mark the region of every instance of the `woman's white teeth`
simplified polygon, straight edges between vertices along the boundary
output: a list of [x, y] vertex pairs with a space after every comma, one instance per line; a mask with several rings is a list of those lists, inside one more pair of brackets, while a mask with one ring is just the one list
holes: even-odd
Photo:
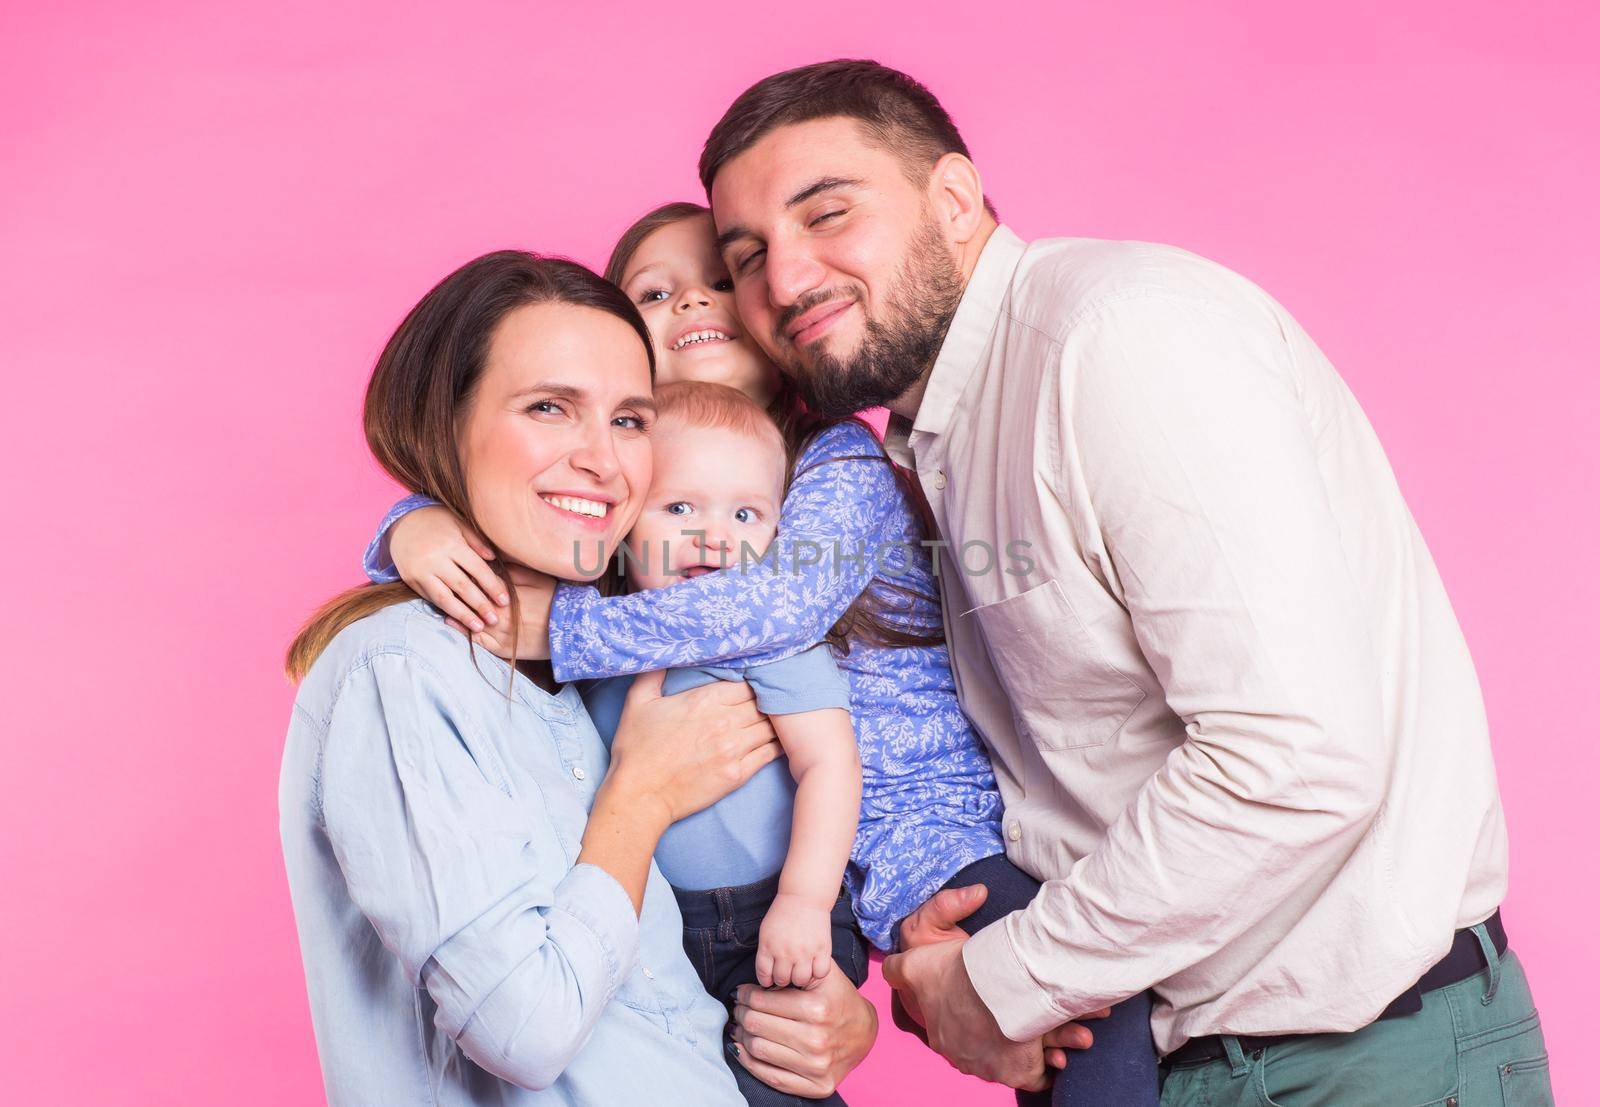
[[730, 340], [730, 336], [726, 333], [719, 330], [697, 330], [683, 336], [672, 345], [671, 350], [679, 350], [688, 345], [701, 342], [721, 340], [725, 341]]
[[577, 497], [560, 495], [553, 496], [545, 495], [541, 497], [548, 503], [558, 508], [587, 516], [602, 518], [607, 514], [609, 507], [606, 503]]

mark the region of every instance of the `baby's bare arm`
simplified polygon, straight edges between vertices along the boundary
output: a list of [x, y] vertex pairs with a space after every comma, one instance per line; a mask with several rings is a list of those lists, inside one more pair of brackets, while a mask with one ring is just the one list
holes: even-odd
[[778, 893], [763, 925], [757, 960], [758, 978], [764, 986], [811, 986], [827, 973], [832, 966], [830, 916], [852, 848], [860, 807], [861, 773], [858, 752], [849, 713], [839, 707], [770, 717], [797, 785], [788, 855], [781, 873]]

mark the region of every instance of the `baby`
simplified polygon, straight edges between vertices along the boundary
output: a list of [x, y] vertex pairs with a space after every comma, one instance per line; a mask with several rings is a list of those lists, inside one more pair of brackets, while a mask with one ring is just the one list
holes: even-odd
[[[856, 830], [861, 796], [861, 769], [849, 710], [850, 688], [824, 644], [785, 659], [738, 670], [710, 666], [669, 671], [662, 688], [668, 694], [716, 680], [747, 680], [772, 722], [785, 754], [719, 803], [670, 827], [659, 844], [655, 861], [678, 895], [686, 925], [686, 947], [710, 994], [725, 998], [741, 983], [814, 988], [834, 965], [836, 940], [846, 961], [865, 969], [847, 897], [840, 912], [842, 880]], [[724, 385], [685, 381], [657, 386], [653, 428], [654, 475], [640, 515], [618, 557], [634, 590], [669, 588], [691, 577], [763, 556], [775, 537], [788, 466], [784, 439], [769, 415], [747, 395]], [[607, 742], [614, 731], [631, 676], [600, 680], [584, 694], [596, 725]], [[759, 918], [756, 948], [737, 930]]]

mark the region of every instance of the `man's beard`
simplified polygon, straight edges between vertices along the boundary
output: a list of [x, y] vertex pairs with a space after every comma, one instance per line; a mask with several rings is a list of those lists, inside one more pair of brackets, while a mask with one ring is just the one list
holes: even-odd
[[[886, 405], [906, 392], [932, 367], [960, 300], [963, 289], [960, 273], [931, 219], [925, 219], [918, 229], [890, 292], [884, 319], [867, 318], [859, 347], [844, 359], [820, 350], [811, 354], [792, 349], [784, 367], [809, 409], [827, 417], [842, 417], [867, 408]], [[811, 301], [797, 303], [779, 320], [780, 332], [789, 321], [817, 304], [836, 297], [826, 294]]]

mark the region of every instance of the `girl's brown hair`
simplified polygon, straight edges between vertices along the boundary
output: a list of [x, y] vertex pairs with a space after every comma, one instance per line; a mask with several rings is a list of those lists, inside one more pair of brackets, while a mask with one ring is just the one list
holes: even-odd
[[[506, 316], [520, 307], [549, 303], [595, 308], [625, 321], [640, 338], [653, 374], [654, 356], [649, 334], [637, 311], [615, 286], [577, 263], [564, 259], [508, 250], [487, 254], [460, 267], [428, 292], [401, 323], [377, 360], [364, 401], [364, 427], [370, 450], [385, 470], [406, 489], [439, 502], [479, 533], [483, 533], [472, 512], [456, 442], [459, 417], [469, 407], [484, 370], [493, 335]], [[416, 597], [406, 584], [359, 586], [329, 600], [313, 615], [288, 649], [285, 666], [290, 679], [300, 680], [330, 642], [345, 627], [388, 606]], [[502, 558], [496, 557], [491, 564], [513, 593]], [[517, 629], [513, 604], [513, 637]]]
[[[879, 575], [850, 605], [824, 638], [838, 653], [848, 654], [851, 640], [884, 647], [931, 647], [945, 644], [942, 622], [921, 620], [912, 615], [919, 600], [939, 604], [938, 595], [931, 596]], [[821, 433], [844, 422], [856, 422], [871, 434], [870, 427], [857, 417], [827, 418], [808, 411], [789, 378], [780, 374], [780, 386], [767, 410], [783, 434], [788, 454], [790, 484], [800, 474], [794, 470], [801, 456]], [[619, 286], [634, 255], [651, 233], [691, 217], [710, 216], [710, 209], [698, 203], [679, 201], [662, 205], [639, 218], [620, 236], [604, 270], [606, 279]], [[937, 533], [928, 503], [913, 475], [891, 461], [879, 446], [876, 453], [833, 457], [817, 464], [876, 459], [889, 466], [903, 495], [915, 512], [921, 527], [920, 538]]]

